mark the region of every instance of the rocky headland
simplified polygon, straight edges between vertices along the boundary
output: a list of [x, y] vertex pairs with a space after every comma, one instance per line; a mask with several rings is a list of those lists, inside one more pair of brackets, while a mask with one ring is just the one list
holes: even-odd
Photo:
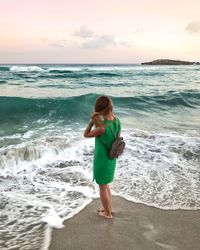
[[200, 64], [199, 62], [195, 62], [185, 61], [178, 60], [164, 59], [156, 59], [158, 60], [154, 60], [149, 62], [144, 62], [140, 64], [145, 65], [189, 65]]

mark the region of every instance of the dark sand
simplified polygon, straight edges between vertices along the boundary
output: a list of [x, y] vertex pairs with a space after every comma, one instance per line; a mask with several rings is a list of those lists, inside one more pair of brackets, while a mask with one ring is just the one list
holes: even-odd
[[88, 205], [79, 213], [72, 218], [65, 221], [65, 228], [52, 230], [52, 240], [50, 246], [50, 250], [66, 250], [75, 249], [80, 250], [85, 249], [90, 250], [127, 250], [125, 249], [134, 250], [178, 250], [200, 250], [200, 211], [172, 210], [163, 210], [148, 206], [131, 202], [119, 197], [113, 196], [113, 204], [114, 218], [110, 220], [99, 216], [96, 210], [100, 205], [100, 200], [96, 199]]

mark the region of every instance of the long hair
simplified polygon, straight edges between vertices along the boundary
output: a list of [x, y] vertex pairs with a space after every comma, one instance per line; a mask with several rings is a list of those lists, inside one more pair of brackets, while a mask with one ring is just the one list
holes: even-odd
[[113, 107], [112, 100], [107, 96], [99, 96], [101, 97], [97, 98], [96, 103], [95, 101], [94, 111], [102, 114], [102, 115], [111, 113], [113, 111]]
[[105, 115], [113, 112], [113, 106], [112, 101], [109, 97], [105, 96], [100, 96], [96, 101], [94, 107], [94, 111], [98, 113], [92, 119], [96, 127], [103, 126], [104, 126], [103, 119], [103, 115]]

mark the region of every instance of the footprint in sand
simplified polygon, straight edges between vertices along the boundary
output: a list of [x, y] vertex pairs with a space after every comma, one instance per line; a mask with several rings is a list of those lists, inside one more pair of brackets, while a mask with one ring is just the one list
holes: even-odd
[[149, 224], [144, 227], [148, 230], [144, 232], [144, 236], [147, 237], [145, 238], [151, 241], [154, 241], [156, 245], [160, 246], [160, 248], [161, 246], [163, 250], [178, 250], [178, 248], [174, 246], [169, 245], [158, 241], [156, 241], [156, 237], [158, 233], [158, 232], [155, 228], [153, 224]]

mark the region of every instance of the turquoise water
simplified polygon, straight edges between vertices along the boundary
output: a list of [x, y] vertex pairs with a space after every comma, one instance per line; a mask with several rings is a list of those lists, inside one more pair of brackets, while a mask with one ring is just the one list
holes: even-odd
[[200, 72], [200, 66], [152, 66], [130, 65], [0, 65], [0, 192], [3, 227], [0, 227], [0, 245], [1, 249], [39, 249], [43, 242], [46, 226], [59, 227], [64, 219], [72, 216], [98, 195], [98, 186], [92, 182], [92, 175], [93, 139], [84, 139], [82, 134], [91, 114], [95, 100], [100, 95], [105, 94], [110, 96], [113, 101], [115, 114], [119, 116], [123, 125], [123, 135], [126, 141], [126, 151], [118, 161], [115, 180], [112, 184], [112, 192], [132, 201], [143, 203], [164, 209], [185, 209], [194, 210], [200, 208]]

